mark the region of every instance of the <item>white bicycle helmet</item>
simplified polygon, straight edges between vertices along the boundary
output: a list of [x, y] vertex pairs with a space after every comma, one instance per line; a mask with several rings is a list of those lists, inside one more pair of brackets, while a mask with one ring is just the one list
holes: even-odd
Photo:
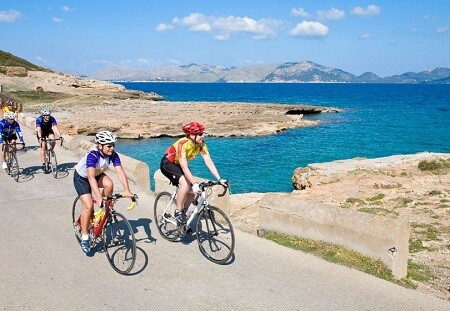
[[4, 118], [7, 119], [15, 119], [15, 113], [13, 112], [7, 112], [4, 114]]
[[46, 115], [50, 115], [51, 113], [51, 112], [50, 108], [44, 108], [41, 110], [41, 114], [42, 116]]
[[95, 139], [96, 143], [103, 144], [101, 145], [115, 143], [117, 140], [116, 135], [109, 131], [100, 131], [102, 132], [98, 132], [95, 136]]

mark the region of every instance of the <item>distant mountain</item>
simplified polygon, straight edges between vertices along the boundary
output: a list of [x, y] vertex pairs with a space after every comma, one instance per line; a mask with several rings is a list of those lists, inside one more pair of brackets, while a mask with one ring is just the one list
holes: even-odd
[[429, 69], [418, 73], [410, 72], [382, 78], [371, 72], [367, 72], [357, 76], [343, 70], [318, 64], [308, 61], [300, 61], [298, 62], [289, 62], [274, 64], [257, 64], [240, 67], [232, 67], [226, 68], [217, 66], [201, 65], [193, 63], [181, 66], [170, 66], [151, 69], [132, 69], [124, 67], [114, 66], [109, 66], [90, 76], [93, 78], [101, 80], [126, 81], [163, 81], [186, 82], [291, 82], [322, 82], [345, 83], [449, 83], [450, 77], [450, 68], [440, 67], [433, 69]]

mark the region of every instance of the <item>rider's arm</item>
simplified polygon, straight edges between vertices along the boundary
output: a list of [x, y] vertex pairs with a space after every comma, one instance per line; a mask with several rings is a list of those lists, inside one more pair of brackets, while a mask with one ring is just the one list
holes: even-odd
[[130, 197], [134, 196], [133, 195], [129, 187], [129, 183], [122, 165], [117, 165], [119, 166], [115, 166], [115, 169], [117, 174], [119, 178], [119, 180], [125, 192], [124, 196]]
[[208, 152], [208, 154], [202, 154], [205, 164], [208, 168], [214, 177], [216, 177], [217, 180], [220, 180], [221, 179], [218, 171], [216, 167], [215, 166], [214, 162], [213, 162], [211, 157]]
[[56, 135], [57, 133], [57, 137], [61, 137], [62, 136], [58, 126], [57, 123], [56, 119], [53, 118], [52, 123], [52, 128], [54, 131]]
[[41, 139], [42, 137], [41, 127], [41, 123], [39, 118], [37, 118], [36, 121], [36, 132], [38, 139]]
[[16, 122], [16, 125], [15, 130], [18, 135], [21, 142], [25, 141], [24, 140], [23, 135], [21, 131], [20, 125]]

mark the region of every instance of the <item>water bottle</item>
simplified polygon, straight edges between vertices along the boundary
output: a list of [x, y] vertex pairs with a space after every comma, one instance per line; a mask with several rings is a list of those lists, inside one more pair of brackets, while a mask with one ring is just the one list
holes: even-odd
[[100, 221], [105, 213], [103, 209], [101, 208], [96, 212], [94, 214], [94, 227], [97, 227]]
[[197, 219], [198, 215], [197, 213], [198, 211], [197, 206], [198, 202], [194, 201], [190, 204], [190, 205], [186, 214], [188, 220], [187, 221], [186, 228], [191, 231], [189, 232], [195, 231], [194, 228], [194, 227], [196, 224]]

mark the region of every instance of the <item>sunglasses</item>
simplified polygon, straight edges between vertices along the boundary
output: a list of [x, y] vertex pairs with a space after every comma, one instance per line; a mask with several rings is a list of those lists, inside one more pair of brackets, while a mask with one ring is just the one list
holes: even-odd
[[202, 133], [198, 133], [197, 136], [204, 136], [205, 134], [203, 131]]
[[116, 146], [114, 145], [116, 144], [109, 144], [107, 145], [103, 145], [106, 147], [110, 149]]

